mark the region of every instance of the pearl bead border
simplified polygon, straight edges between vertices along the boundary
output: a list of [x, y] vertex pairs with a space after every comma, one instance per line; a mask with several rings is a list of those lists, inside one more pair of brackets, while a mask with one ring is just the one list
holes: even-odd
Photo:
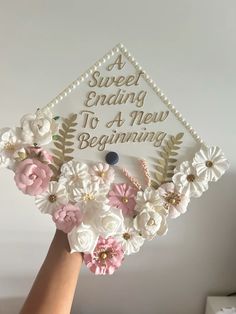
[[67, 87], [49, 103], [46, 106], [47, 108], [52, 109], [75, 89], [83, 82], [95, 71], [110, 59], [115, 53], [119, 52], [123, 54], [135, 68], [136, 70], [144, 72], [142, 76], [147, 83], [152, 89], [155, 93], [167, 107], [176, 117], [189, 132], [195, 140], [198, 143], [204, 147], [208, 147], [207, 146], [197, 133], [188, 122], [184, 119], [182, 115], [169, 100], [161, 90], [145, 71], [142, 68], [135, 59], [129, 52], [121, 42], [112, 49], [102, 58], [99, 60], [84, 73], [80, 76]]

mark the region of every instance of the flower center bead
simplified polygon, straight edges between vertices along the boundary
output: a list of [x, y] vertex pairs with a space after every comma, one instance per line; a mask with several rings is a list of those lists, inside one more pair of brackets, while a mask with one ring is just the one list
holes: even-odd
[[206, 161], [205, 165], [207, 166], [205, 167], [211, 168], [213, 166], [213, 162], [209, 160], [207, 161]]
[[71, 177], [71, 181], [75, 184], [80, 181], [80, 177], [78, 175], [74, 175]]
[[128, 203], [129, 199], [127, 197], [123, 197], [122, 200], [123, 203], [126, 204]]
[[195, 175], [191, 174], [190, 173], [187, 177], [187, 181], [189, 182], [193, 182], [195, 179]]
[[123, 237], [125, 240], [129, 240], [131, 237], [132, 236], [128, 233], [124, 233], [123, 236]]
[[56, 202], [57, 198], [58, 197], [54, 194], [51, 194], [51, 196], [50, 194], [48, 198], [49, 202], [53, 203]]
[[147, 221], [148, 226], [152, 226], [155, 225], [155, 220], [152, 218], [150, 218], [148, 222]]
[[103, 172], [99, 172], [98, 175], [99, 177], [103, 178], [105, 176], [105, 172], [101, 171]]
[[14, 153], [16, 149], [16, 148], [15, 144], [13, 144], [9, 142], [5, 144], [4, 147], [4, 151], [8, 153]]
[[181, 198], [179, 194], [177, 193], [171, 192], [169, 192], [166, 194], [165, 201], [168, 203], [172, 205], [177, 205], [181, 202]]
[[83, 200], [86, 201], [94, 200], [95, 198], [93, 194], [89, 193], [88, 193], [83, 196]]
[[108, 253], [106, 252], [102, 252], [99, 254], [99, 258], [103, 260], [106, 260], [108, 257]]

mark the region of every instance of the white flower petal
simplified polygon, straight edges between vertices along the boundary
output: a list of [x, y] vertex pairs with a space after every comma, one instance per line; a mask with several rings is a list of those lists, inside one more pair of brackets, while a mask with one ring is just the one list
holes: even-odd
[[36, 143], [39, 145], [45, 145], [49, 144], [52, 140], [52, 136], [56, 133], [58, 127], [56, 122], [52, 117], [52, 115], [49, 109], [41, 109], [43, 110], [39, 110], [34, 114], [27, 114], [22, 117], [21, 122], [21, 128], [19, 129], [21, 137], [23, 142], [29, 145], [34, 145], [32, 144]]
[[176, 187], [179, 191], [179, 192], [184, 194], [188, 193], [189, 197], [200, 197], [204, 191], [208, 189], [206, 174], [202, 174], [198, 175], [195, 168], [188, 161], [184, 161], [175, 169], [175, 173], [172, 179]]
[[145, 191], [140, 191], [137, 193], [136, 202], [136, 206], [135, 210], [140, 212], [144, 206], [148, 206], [155, 210], [156, 211], [162, 211], [164, 210], [163, 205], [163, 201], [158, 191], [150, 187], [149, 187], [144, 190]]
[[137, 231], [141, 233], [142, 237], [146, 238], [147, 240], [151, 240], [157, 235], [159, 230], [160, 235], [164, 235], [167, 230], [167, 227], [164, 218], [165, 216], [153, 210], [151, 210], [147, 207], [144, 207], [142, 211], [135, 217], [134, 222], [134, 226]]
[[51, 182], [50, 181], [49, 186], [47, 191], [35, 197], [35, 203], [38, 208], [42, 213], [53, 214], [55, 210], [59, 208], [60, 206], [65, 205], [68, 203], [68, 195], [64, 186], [56, 182]]
[[94, 250], [96, 246], [98, 239], [98, 234], [95, 233], [92, 228], [83, 224], [82, 224], [78, 227], [73, 228], [71, 232], [68, 235], [68, 239], [71, 251], [71, 253], [76, 252], [92, 253]]
[[123, 224], [124, 220], [121, 210], [117, 209], [110, 209], [112, 210], [106, 212], [98, 217], [96, 217], [96, 221], [95, 223], [97, 232], [102, 236], [106, 238], [110, 236], [114, 236], [118, 233], [119, 233], [123, 232], [124, 228]]
[[124, 220], [124, 224], [123, 231], [119, 233], [118, 232], [115, 236], [119, 243], [121, 243], [125, 254], [130, 255], [138, 252], [143, 244], [145, 240], [134, 227], [133, 224], [133, 219], [131, 218], [127, 218]]
[[207, 148], [203, 148], [198, 152], [196, 153], [194, 158], [193, 161], [193, 166], [195, 167], [197, 175], [205, 175], [208, 181], [217, 181], [225, 172], [229, 167], [229, 163], [227, 159], [225, 157], [222, 151], [219, 147], [209, 147]]

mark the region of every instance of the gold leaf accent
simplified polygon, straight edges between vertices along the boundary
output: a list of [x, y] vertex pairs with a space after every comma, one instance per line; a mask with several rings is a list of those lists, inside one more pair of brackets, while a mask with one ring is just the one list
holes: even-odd
[[56, 142], [55, 140], [54, 145], [60, 150], [64, 149], [63, 148], [62, 144], [60, 142]]
[[72, 153], [74, 150], [73, 148], [67, 148], [66, 150], [65, 148], [65, 153], [68, 154]]
[[180, 145], [183, 143], [182, 139], [184, 135], [184, 133], [179, 133], [175, 136], [170, 136], [169, 140], [166, 140], [165, 144], [162, 148], [162, 149], [159, 153], [159, 154], [161, 158], [157, 160], [157, 163], [155, 169], [157, 170], [155, 174], [155, 180], [152, 181], [152, 186], [155, 188], [159, 187], [159, 186], [165, 182], [170, 181], [174, 173], [174, 170], [176, 166], [177, 159], [171, 157], [179, 155], [178, 154], [178, 150], [180, 149]]
[[74, 135], [67, 134], [66, 138], [69, 139], [75, 138], [74, 137]]
[[77, 114], [72, 114], [67, 118], [62, 119], [62, 123], [60, 128], [59, 130], [59, 134], [54, 142], [56, 149], [51, 149], [53, 154], [53, 164], [49, 166], [52, 170], [54, 174], [52, 180], [57, 181], [60, 175], [60, 171], [61, 167], [64, 163], [72, 160], [74, 158], [69, 154], [73, 153], [74, 149], [72, 146], [74, 145], [74, 142], [67, 140], [73, 140], [75, 136], [73, 133], [77, 132], [76, 131], [75, 127], [77, 126]]
[[61, 129], [59, 129], [59, 133], [63, 138], [65, 136], [65, 132]]
[[73, 160], [73, 157], [69, 156], [66, 156], [65, 158], [65, 162], [69, 162], [69, 161]]
[[55, 156], [53, 156], [53, 158], [56, 157], [60, 157], [58, 158], [63, 159], [63, 155], [61, 151], [56, 149], [51, 149], [53, 153]]
[[56, 174], [58, 170], [56, 166], [52, 164], [49, 164], [50, 169], [52, 170], [54, 174], [52, 178], [51, 177], [51, 181], [57, 181], [58, 180], [56, 176], [55, 177], [55, 172]]
[[73, 146], [75, 144], [73, 142], [67, 141], [65, 143], [66, 146]]
[[156, 181], [152, 180], [151, 181], [151, 187], [155, 189], [158, 189], [159, 186]]

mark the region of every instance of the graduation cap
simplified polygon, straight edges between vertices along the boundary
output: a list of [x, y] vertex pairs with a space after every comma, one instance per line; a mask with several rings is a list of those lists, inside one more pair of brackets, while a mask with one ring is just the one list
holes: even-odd
[[19, 126], [15, 130], [8, 128], [2, 129], [0, 133], [0, 165], [12, 169], [15, 173], [15, 180], [18, 187], [23, 193], [34, 196], [37, 207], [43, 212], [51, 215], [57, 227], [67, 233], [72, 252], [85, 252], [85, 262], [90, 269], [97, 274], [113, 273], [115, 269], [119, 267], [124, 256], [138, 252], [145, 240], [150, 240], [167, 232], [168, 218], [175, 218], [186, 212], [191, 197], [200, 197], [208, 188], [210, 182], [216, 182], [229, 167], [228, 161], [220, 148], [216, 146], [208, 146], [176, 109], [160, 89], [136, 61], [122, 44], [118, 44], [49, 103], [32, 114], [23, 115]]

